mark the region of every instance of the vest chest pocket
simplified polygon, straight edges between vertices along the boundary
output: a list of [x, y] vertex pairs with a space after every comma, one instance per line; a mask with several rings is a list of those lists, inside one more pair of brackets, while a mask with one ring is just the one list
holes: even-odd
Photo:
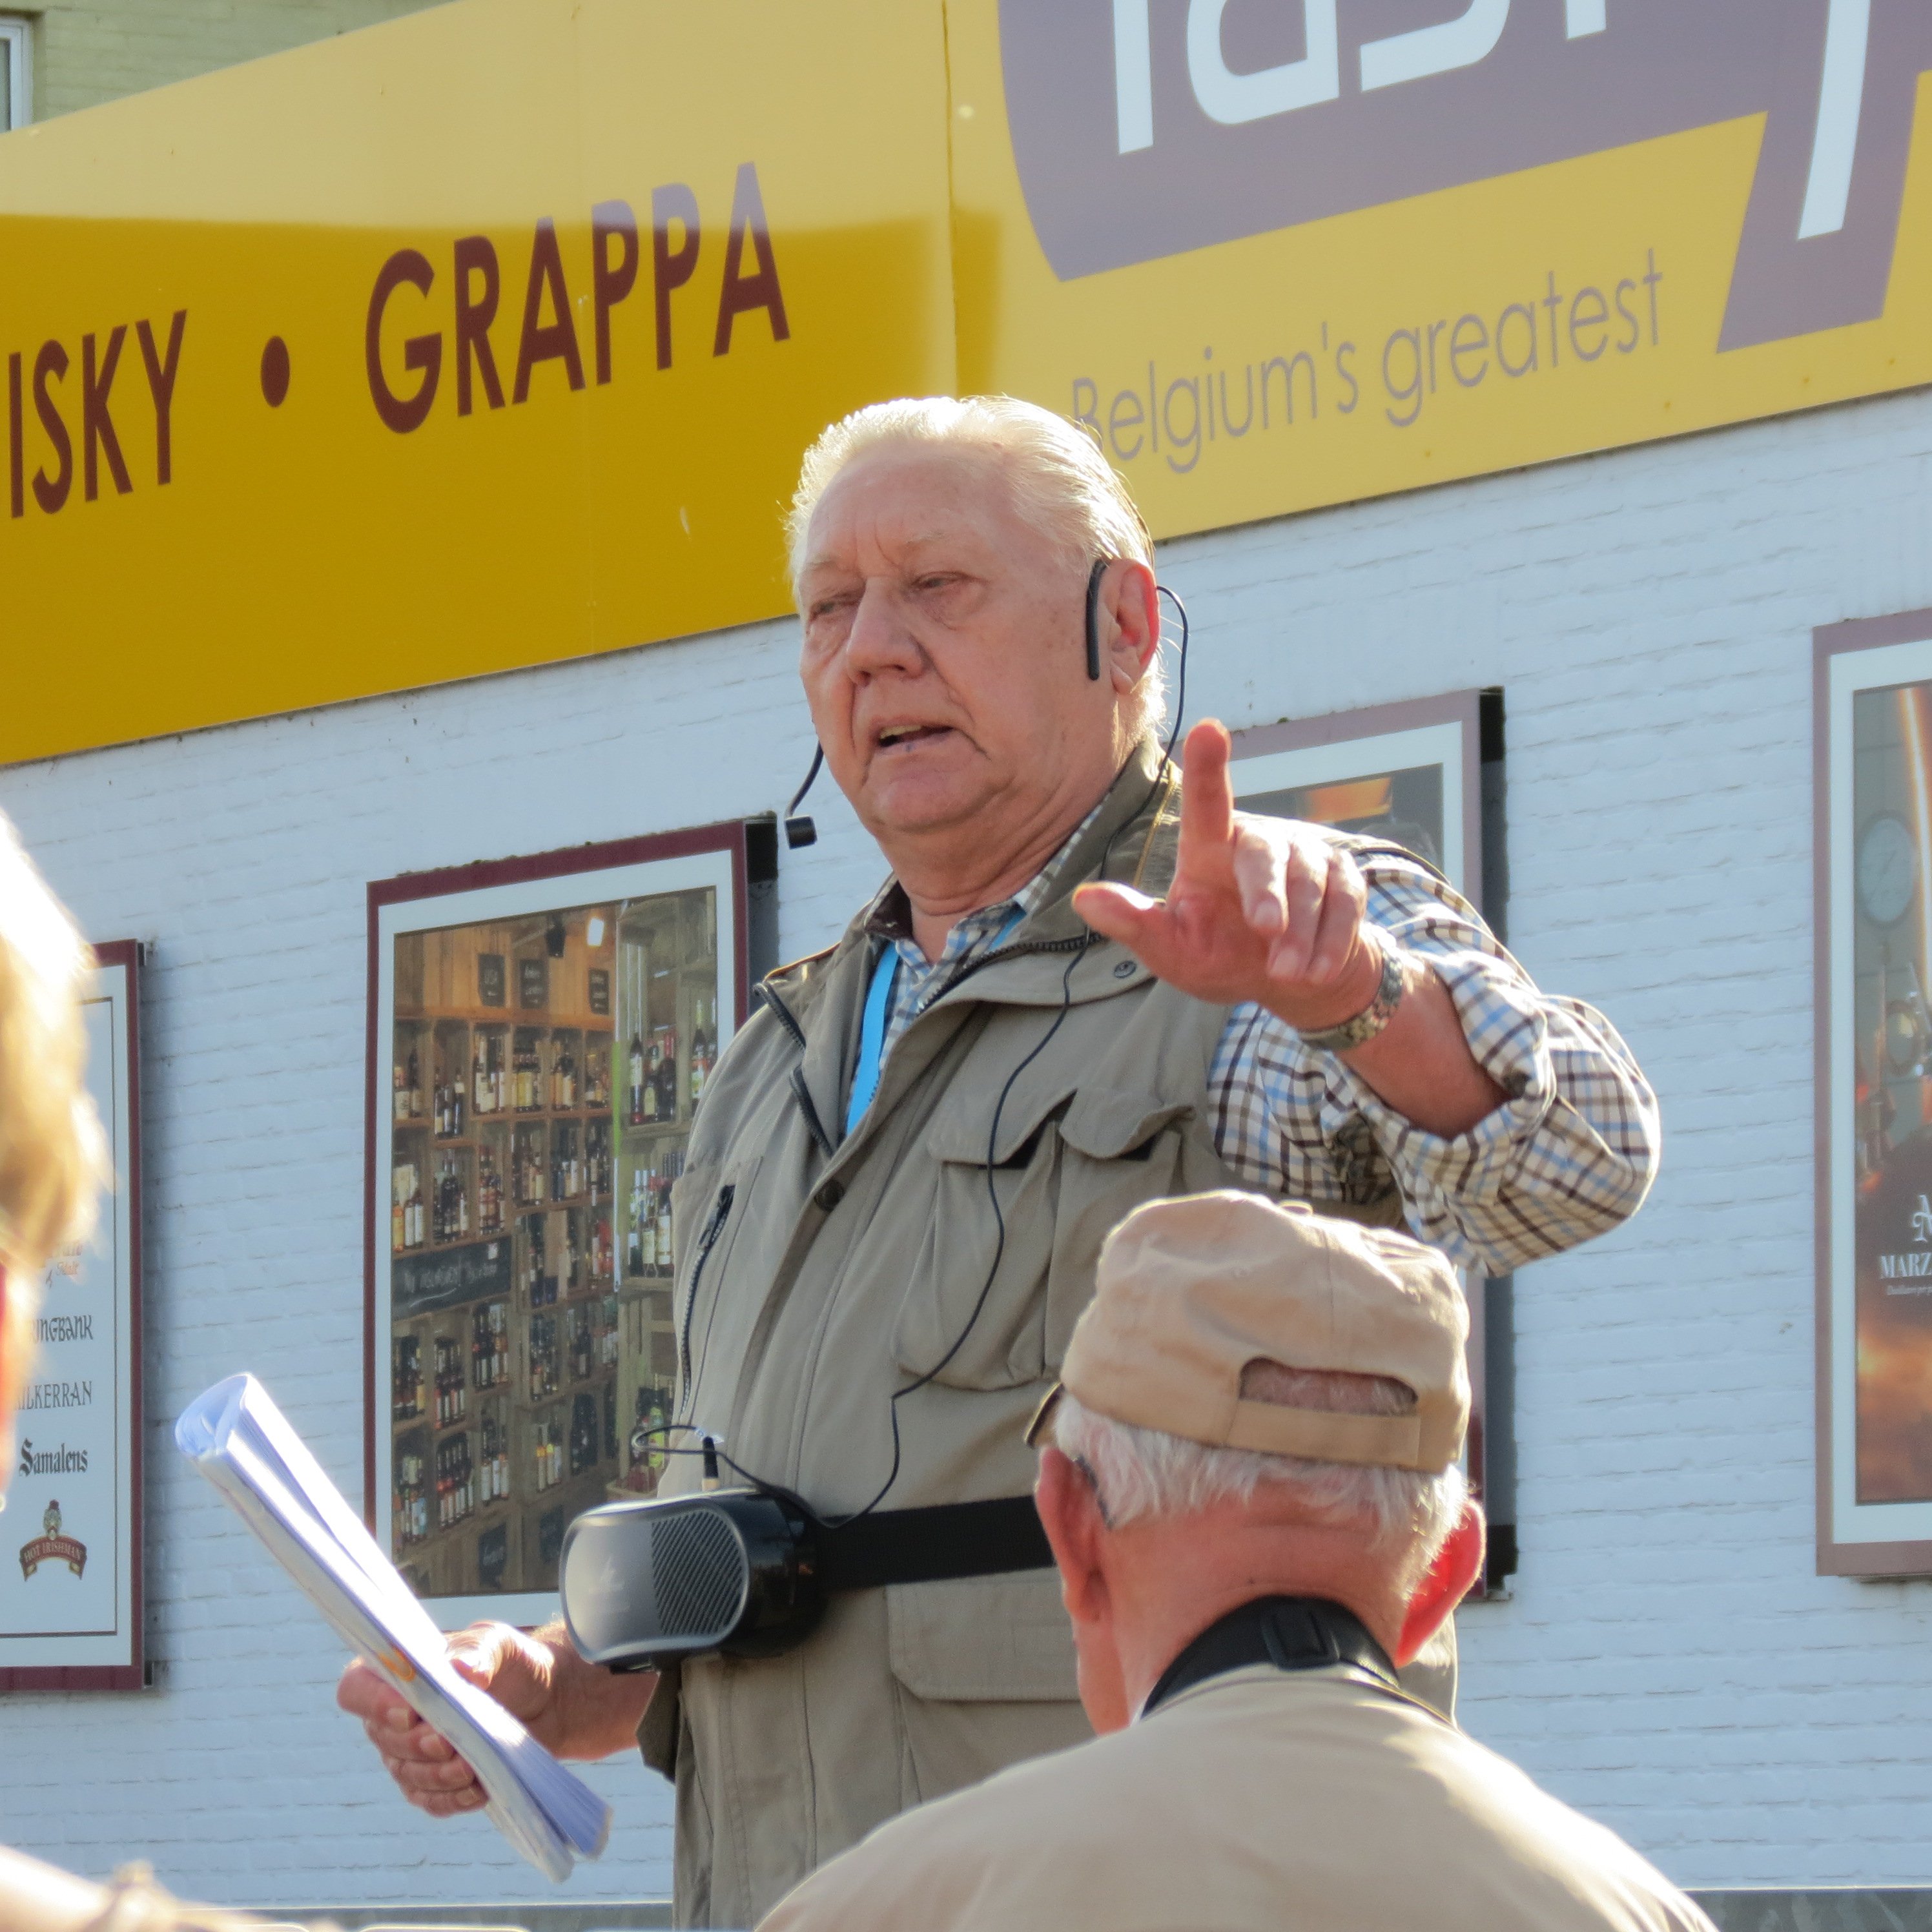
[[1115, 1222], [1141, 1202], [1171, 1191], [1179, 1169], [1176, 1124], [1192, 1115], [1191, 1106], [1110, 1089], [1070, 1087], [1064, 1083], [1015, 1090], [1008, 1096], [988, 1162], [988, 1120], [944, 1113], [923, 1137], [932, 1192], [931, 1214], [893, 1332], [894, 1358], [902, 1371], [946, 1386], [977, 1390], [1024, 1386], [1042, 1380], [1088, 1296], [1100, 1243]]
[[1046, 1373], [1057, 1373], [1077, 1318], [1092, 1296], [1100, 1250], [1108, 1234], [1136, 1208], [1154, 1199], [1192, 1191], [1206, 1176], [1187, 1174], [1187, 1132], [1196, 1118], [1195, 1107], [1142, 1091], [1093, 1086], [1082, 1089], [1060, 1124], [1061, 1166], [1046, 1298], [1042, 1348]]
[[[724, 1286], [736, 1234], [748, 1215], [750, 1192], [762, 1159], [756, 1156], [688, 1171], [674, 1184], [671, 1205], [674, 1228], [677, 1231], [680, 1265], [670, 1309], [680, 1410], [689, 1409], [710, 1352], [714, 1330], [719, 1326]], [[717, 1419], [705, 1418], [716, 1427]]]

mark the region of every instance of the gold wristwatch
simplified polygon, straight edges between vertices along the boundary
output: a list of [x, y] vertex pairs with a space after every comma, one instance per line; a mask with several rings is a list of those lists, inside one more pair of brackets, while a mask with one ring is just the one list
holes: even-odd
[[1406, 956], [1394, 942], [1379, 934], [1374, 942], [1382, 956], [1382, 970], [1376, 992], [1368, 1006], [1348, 1020], [1329, 1028], [1302, 1031], [1300, 1036], [1305, 1044], [1319, 1051], [1340, 1053], [1360, 1047], [1378, 1036], [1390, 1023], [1406, 994], [1407, 980]]

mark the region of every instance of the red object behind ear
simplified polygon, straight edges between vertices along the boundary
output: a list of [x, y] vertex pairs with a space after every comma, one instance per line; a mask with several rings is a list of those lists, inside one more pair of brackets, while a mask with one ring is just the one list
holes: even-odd
[[1399, 1668], [1412, 1661], [1466, 1595], [1481, 1573], [1485, 1555], [1486, 1526], [1479, 1505], [1466, 1502], [1462, 1514], [1410, 1598], [1394, 1660]]

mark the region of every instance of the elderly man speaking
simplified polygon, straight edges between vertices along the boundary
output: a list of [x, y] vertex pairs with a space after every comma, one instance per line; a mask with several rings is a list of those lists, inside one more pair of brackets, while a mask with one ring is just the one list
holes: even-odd
[[[731, 1468], [796, 1494], [827, 1522], [870, 1513], [875, 1586], [836, 1593], [815, 1630], [778, 1656], [700, 1658], [656, 1681], [591, 1670], [556, 1627], [531, 1637], [487, 1624], [456, 1640], [476, 1677], [565, 1755], [602, 1756], [632, 1740], [676, 1782], [676, 1910], [681, 1923], [744, 1923], [887, 1815], [1084, 1736], [1070, 1644], [1029, 1492], [1023, 1422], [1059, 1365], [1108, 1230], [1153, 1198], [1235, 1185], [1413, 1231], [1457, 1261], [1496, 1273], [1577, 1244], [1634, 1211], [1655, 1165], [1655, 1102], [1618, 1035], [1588, 1006], [1539, 993], [1464, 902], [1396, 848], [1232, 811], [1226, 731], [1204, 722], [1187, 739], [1184, 790], [1161, 757], [1159, 613], [1148, 532], [1120, 480], [1080, 430], [1031, 404], [980, 398], [886, 403], [834, 424], [807, 454], [790, 526], [806, 694], [830, 771], [886, 856], [892, 876], [830, 952], [777, 971], [707, 1084], [676, 1205], [680, 1449], [710, 1437]], [[366, 1670], [352, 1666], [340, 1689], [414, 1801], [443, 1813], [481, 1802], [467, 1768]], [[674, 1458], [666, 1491], [697, 1487], [700, 1463]]]

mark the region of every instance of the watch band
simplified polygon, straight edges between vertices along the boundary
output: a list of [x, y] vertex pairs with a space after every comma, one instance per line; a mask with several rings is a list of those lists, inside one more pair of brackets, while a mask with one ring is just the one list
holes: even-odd
[[1378, 938], [1377, 944], [1382, 957], [1382, 970], [1376, 991], [1368, 1006], [1349, 1019], [1328, 1028], [1301, 1032], [1303, 1043], [1320, 1052], [1342, 1052], [1363, 1046], [1378, 1036], [1390, 1023], [1401, 1002], [1406, 988], [1406, 957], [1399, 946], [1385, 938]]

